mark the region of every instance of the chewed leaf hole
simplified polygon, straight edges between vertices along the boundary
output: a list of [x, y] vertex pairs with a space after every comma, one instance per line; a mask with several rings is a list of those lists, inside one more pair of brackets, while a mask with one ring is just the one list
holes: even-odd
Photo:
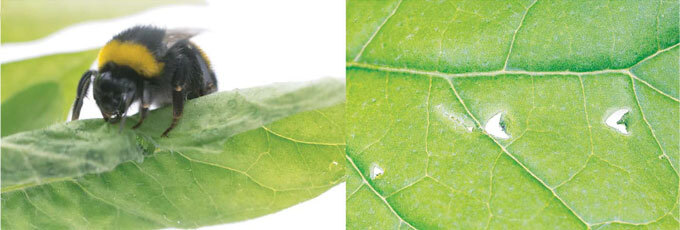
[[503, 114], [499, 112], [488, 120], [484, 126], [484, 130], [488, 133], [497, 138], [504, 139], [506, 139], [511, 138], [510, 137], [506, 131], [506, 125], [504, 120], [502, 120], [502, 116]]
[[370, 177], [372, 180], [378, 178], [382, 175], [383, 175], [384, 171], [382, 168], [375, 163], [373, 163], [370, 168]]
[[328, 168], [330, 172], [331, 171], [335, 168], [338, 167], [339, 163], [337, 161], [333, 161], [329, 164]]
[[628, 113], [629, 115], [630, 110], [628, 109], [618, 109], [607, 117], [605, 121], [605, 124], [623, 134], [629, 134], [628, 128], [629, 118]]

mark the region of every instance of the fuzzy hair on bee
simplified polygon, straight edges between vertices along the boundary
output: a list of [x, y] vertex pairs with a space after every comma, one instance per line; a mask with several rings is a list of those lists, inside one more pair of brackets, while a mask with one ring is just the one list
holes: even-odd
[[177, 125], [182, 115], [185, 101], [209, 94], [217, 91], [217, 81], [209, 60], [203, 51], [188, 39], [198, 34], [199, 30], [192, 29], [174, 30], [163, 29], [152, 26], [135, 26], [116, 35], [100, 49], [97, 59], [97, 70], [88, 70], [82, 76], [78, 85], [72, 115], [72, 120], [78, 120], [85, 95], [92, 84], [94, 99], [105, 121], [112, 123], [119, 123], [123, 128], [128, 109], [133, 102], [139, 102], [140, 119], [133, 129], [140, 127], [145, 119], [152, 104], [161, 105], [173, 104], [173, 119], [168, 127], [161, 136], [166, 137], [171, 130]]

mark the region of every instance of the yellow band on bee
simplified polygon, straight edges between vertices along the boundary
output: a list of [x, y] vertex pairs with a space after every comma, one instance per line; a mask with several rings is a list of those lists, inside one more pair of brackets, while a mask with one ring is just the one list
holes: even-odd
[[118, 65], [128, 66], [144, 77], [151, 78], [160, 75], [165, 64], [156, 60], [156, 59], [146, 46], [131, 42], [123, 42], [116, 40], [112, 40], [101, 49], [98, 55], [98, 63], [100, 69], [108, 62], [113, 62]]
[[206, 63], [207, 66], [210, 67], [211, 67], [211, 63], [205, 52], [198, 46], [194, 43], [192, 42], [191, 44], [197, 49], [199, 53]]

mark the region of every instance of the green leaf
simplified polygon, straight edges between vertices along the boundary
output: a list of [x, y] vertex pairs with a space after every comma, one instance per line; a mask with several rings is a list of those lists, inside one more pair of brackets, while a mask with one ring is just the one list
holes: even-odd
[[2, 104], [0, 111], [2, 112], [2, 127], [1, 134], [5, 136], [27, 130], [42, 128], [61, 121], [62, 106], [59, 100], [52, 100], [59, 97], [60, 95], [58, 83], [50, 82], [37, 84], [24, 90]]
[[[679, 49], [678, 1], [395, 1], [349, 1], [347, 24], [347, 112], [348, 132], [346, 158], [348, 163], [347, 196], [347, 228], [352, 229], [637, 229], [679, 229], [678, 207], [680, 156]], [[627, 111], [614, 125], [625, 125], [625, 133], [604, 122], [618, 110]], [[487, 128], [493, 125], [501, 127], [508, 138]], [[500, 121], [489, 121], [499, 113]]]
[[2, 137], [7, 136], [18, 132], [47, 127], [47, 126], [66, 119], [74, 99], [78, 81], [82, 75], [92, 64], [97, 54], [96, 50], [75, 53], [61, 54], [37, 58], [24, 61], [2, 64], [1, 70], [2, 126]]
[[176, 4], [195, 4], [205, 2], [201, 0], [168, 0], [164, 1], [148, 0], [129, 0], [107, 1], [71, 0], [63, 0], [59, 1], [45, 0], [36, 0], [26, 1], [10, 0], [8, 1], [3, 1], [0, 6], [1, 11], [2, 43], [26, 41], [37, 39], [46, 36], [72, 24], [84, 21], [111, 18], [132, 14], [148, 9], [165, 5]]
[[168, 107], [153, 111], [139, 130], [130, 130], [137, 118], [129, 118], [127, 127], [120, 133], [117, 125], [106, 124], [101, 119], [83, 120], [55, 125], [46, 129], [20, 133], [2, 138], [2, 229], [119, 228], [124, 229], [142, 229], [172, 227], [187, 228], [243, 220], [274, 212], [314, 197], [344, 180], [345, 169], [343, 164], [344, 140], [344, 83], [332, 78], [309, 83], [289, 83], [218, 93], [188, 101], [182, 119], [169, 138], [160, 138], [160, 134], [170, 124], [172, 110]]

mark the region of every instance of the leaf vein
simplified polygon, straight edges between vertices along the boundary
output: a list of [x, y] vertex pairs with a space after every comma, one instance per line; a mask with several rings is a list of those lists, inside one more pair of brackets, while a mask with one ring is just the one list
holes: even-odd
[[366, 178], [363, 174], [358, 168], [351, 157], [349, 155], [345, 155], [347, 159], [351, 164], [354, 170], [358, 173], [362, 180], [365, 185], [379, 198], [380, 198], [383, 202], [394, 215], [402, 222], [406, 224], [410, 227], [414, 229], [417, 229], [414, 227], [408, 222], [403, 219], [394, 209], [388, 201], [376, 191], [374, 187], [368, 182]]
[[583, 107], [584, 111], [585, 119], [587, 123], [589, 138], [590, 148], [590, 152], [585, 162], [581, 168], [580, 168], [568, 178], [554, 187], [556, 189], [564, 185], [570, 181], [583, 171], [587, 166], [591, 159], [594, 155], [594, 147], [592, 131], [592, 127], [589, 116], [587, 108], [587, 98], [585, 92], [585, 88], [582, 77], [581, 75], [578, 75], [583, 101]]
[[674, 101], [679, 102], [680, 102], [680, 100], [661, 90], [655, 87], [646, 81], [636, 76], [633, 72], [629, 71], [627, 74], [635, 80], [636, 80], [642, 83], [656, 92]]
[[237, 169], [222, 165], [214, 163], [207, 162], [191, 158], [180, 152], [174, 152], [192, 162], [194, 162], [202, 164], [219, 168], [234, 172], [241, 174], [245, 176], [255, 183], [262, 187], [273, 191], [277, 191], [278, 190], [274, 188], [266, 185], [260, 182], [254, 178], [246, 172]]
[[425, 138], [425, 150], [427, 155], [427, 159], [425, 169], [425, 176], [429, 176], [429, 166], [430, 162], [431, 154], [428, 148], [428, 144], [430, 120], [430, 101], [432, 86], [432, 78], [430, 75], [429, 80], [429, 84], [426, 102], [426, 113], [427, 113], [426, 117]]
[[295, 139], [291, 137], [286, 136], [282, 134], [275, 132], [269, 128], [265, 127], [267, 126], [262, 126], [261, 128], [274, 135], [287, 140], [297, 143], [307, 144], [316, 145], [336, 146], [343, 146], [346, 144], [344, 143], [331, 143], [315, 142], [299, 140]]
[[167, 226], [167, 224], [163, 221], [154, 217], [149, 216], [145, 216], [132, 210], [123, 209], [121, 206], [117, 206], [114, 202], [108, 201], [98, 196], [94, 195], [91, 191], [87, 190], [84, 186], [77, 181], [70, 179], [72, 180], [68, 180], [77, 186], [86, 194], [91, 197], [118, 210], [122, 210], [133, 215], [141, 218], [147, 220], [152, 221], [162, 226]]
[[352, 195], [355, 195], [364, 185], [364, 183], [361, 183], [354, 191], [350, 193], [350, 195], [345, 199], [348, 200], [354, 196]]
[[372, 41], [382, 28], [387, 22], [396, 12], [397, 10], [400, 6], [403, 0], [399, 0], [399, 1], [393, 10], [379, 26], [369, 39], [362, 47], [358, 54], [357, 55], [354, 59], [354, 61], [358, 61], [366, 48]]
[[514, 32], [511, 40], [509, 49], [504, 64], [503, 70], [507, 70], [509, 58], [511, 54], [516, 39], [515, 39], [518, 32], [522, 26], [527, 15], [530, 9], [536, 4], [538, 0], [535, 0], [527, 7], [525, 12], [520, 20], [519, 24]]
[[675, 175], [680, 177], [680, 175], [678, 175], [678, 169], [671, 163], [670, 158], [666, 153], [666, 152], [657, 137], [654, 130], [649, 122], [646, 117], [639, 100], [637, 91], [635, 85], [635, 80], [632, 73], [629, 74], [631, 82], [633, 91], [633, 92], [636, 102], [637, 105], [643, 120], [651, 133], [654, 140], [662, 153], [662, 157], [665, 158], [670, 165], [674, 170], [673, 171], [677, 174]]
[[[165, 187], [158, 179], [141, 168], [136, 162], [132, 161], [130, 162], [143, 174], [147, 176], [153, 180], [154, 182], [158, 184], [161, 190], [161, 194], [177, 212], [181, 217], [182, 219], [187, 220], [187, 218], [183, 216], [183, 213], [167, 195], [166, 190], [165, 192]], [[194, 223], [195, 226], [198, 226], [195, 222]]]
[[198, 188], [202, 193], [206, 195], [206, 196], [210, 201], [211, 206], [213, 206], [213, 208], [217, 214], [218, 215], [217, 219], [221, 219], [223, 216], [222, 212], [218, 211], [219, 210], [214, 199], [210, 194], [206, 192], [202, 185], [198, 180], [194, 173], [193, 166], [194, 162], [191, 162], [190, 160], [190, 165], [189, 163], [192, 178], [196, 184]]
[[[557, 195], [555, 191], [551, 188], [541, 179], [534, 173], [530, 170], [513, 155], [506, 150], [497, 140], [492, 137], [487, 133], [483, 131], [486, 137], [490, 139], [507, 155], [511, 158], [521, 167], [535, 179], [542, 184], [544, 188], [550, 191], [554, 197], [560, 201], [566, 208], [586, 226], [590, 226], [587, 222], [570, 207], [561, 197]], [[465, 110], [468, 115], [473, 119], [478, 127], [483, 130], [482, 126], [478, 119], [473, 115], [458, 93], [450, 79], [447, 80], [457, 99], [461, 104]]]
[[506, 74], [509, 75], [527, 75], [531, 76], [550, 75], [575, 75], [598, 74], [615, 73], [628, 74], [632, 68], [642, 63], [674, 48], [679, 46], [680, 42], [665, 49], [657, 51], [657, 52], [647, 57], [627, 68], [619, 69], [607, 69], [587, 71], [536, 71], [514, 70], [501, 70], [481, 72], [448, 73], [437, 71], [407, 68], [405, 67], [395, 67], [387, 65], [379, 65], [357, 62], [347, 62], [346, 67], [355, 67], [386, 72], [405, 73], [417, 75], [423, 75], [436, 76], [446, 78], [456, 78], [494, 76]]

